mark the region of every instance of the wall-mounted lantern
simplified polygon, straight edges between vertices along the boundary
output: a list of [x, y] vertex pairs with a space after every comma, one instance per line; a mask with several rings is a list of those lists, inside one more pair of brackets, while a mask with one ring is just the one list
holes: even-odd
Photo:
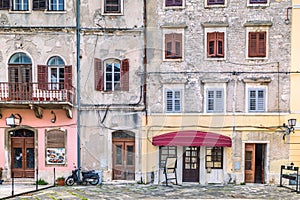
[[284, 122], [283, 127], [285, 128], [285, 132], [283, 138], [284, 139], [285, 139], [285, 135], [289, 135], [291, 132], [294, 133], [294, 126], [296, 126], [296, 119], [290, 119], [288, 120], [288, 124], [287, 126]]
[[22, 121], [22, 116], [21, 118], [20, 114], [11, 114], [11, 116], [7, 117], [6, 120], [6, 125], [12, 127], [18, 126], [20, 125]]

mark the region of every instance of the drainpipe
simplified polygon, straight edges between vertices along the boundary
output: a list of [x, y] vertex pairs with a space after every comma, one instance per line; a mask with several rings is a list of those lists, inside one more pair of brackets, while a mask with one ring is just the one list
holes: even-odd
[[79, 170], [78, 171], [78, 177], [80, 181], [81, 155], [81, 143], [80, 136], [81, 138], [80, 115], [80, 111], [81, 107], [80, 98], [81, 98], [80, 93], [81, 95], [80, 88], [80, 0], [76, 0], [76, 35], [77, 39], [76, 40], [77, 48], [76, 52], [77, 56], [76, 60], [77, 64], [77, 166]]

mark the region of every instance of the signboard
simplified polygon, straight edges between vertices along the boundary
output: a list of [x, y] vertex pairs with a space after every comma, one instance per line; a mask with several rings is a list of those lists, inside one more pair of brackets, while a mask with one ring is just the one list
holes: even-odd
[[46, 151], [46, 164], [64, 164], [66, 163], [65, 154], [65, 148], [47, 148]]

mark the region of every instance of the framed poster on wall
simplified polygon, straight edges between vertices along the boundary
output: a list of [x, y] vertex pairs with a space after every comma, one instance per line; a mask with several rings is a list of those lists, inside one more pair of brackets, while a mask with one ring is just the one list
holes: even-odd
[[64, 164], [66, 163], [65, 154], [65, 148], [46, 148], [46, 164]]

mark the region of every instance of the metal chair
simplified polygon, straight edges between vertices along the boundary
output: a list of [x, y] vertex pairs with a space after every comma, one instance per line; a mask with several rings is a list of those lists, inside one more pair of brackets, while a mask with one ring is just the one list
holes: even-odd
[[[164, 170], [166, 185], [167, 187], [168, 185], [168, 181], [170, 180], [174, 180], [174, 178], [176, 182], [176, 186], [178, 184], [177, 179], [177, 175], [176, 171], [177, 165], [177, 158], [175, 157], [167, 157], [166, 160]], [[176, 176], [174, 177], [175, 176], [169, 177], [167, 176], [171, 174], [173, 174]]]

